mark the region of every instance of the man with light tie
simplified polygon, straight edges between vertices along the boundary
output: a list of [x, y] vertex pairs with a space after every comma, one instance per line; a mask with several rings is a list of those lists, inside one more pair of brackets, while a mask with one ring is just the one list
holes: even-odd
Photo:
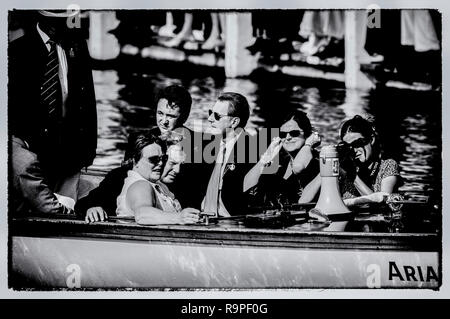
[[[202, 204], [202, 209], [205, 214], [220, 216], [225, 216], [236, 215], [244, 212], [248, 205], [248, 196], [243, 191], [243, 181], [245, 176], [254, 164], [251, 159], [252, 155], [256, 156], [256, 149], [250, 155], [250, 146], [255, 144], [250, 142], [251, 137], [244, 129], [249, 117], [250, 109], [246, 98], [241, 94], [230, 92], [225, 92], [219, 96], [216, 102], [210, 111], [208, 119], [215, 134], [215, 139], [212, 144], [214, 152], [215, 160], [213, 164], [211, 176], [208, 185], [206, 195]], [[208, 149], [212, 148], [207, 146], [204, 151], [204, 156], [208, 157]]]

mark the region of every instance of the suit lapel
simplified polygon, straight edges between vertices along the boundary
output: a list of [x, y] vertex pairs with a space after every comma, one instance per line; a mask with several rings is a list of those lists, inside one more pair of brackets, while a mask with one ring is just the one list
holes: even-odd
[[238, 155], [236, 149], [236, 147], [242, 143], [245, 143], [244, 139], [246, 138], [246, 131], [245, 133], [244, 129], [236, 141], [233, 145], [230, 155], [227, 160], [226, 165], [223, 176], [225, 176], [228, 172], [233, 171], [238, 167], [240, 163], [238, 161]]
[[28, 37], [29, 45], [26, 45], [30, 48], [37, 48], [36, 52], [32, 52], [34, 53], [29, 55], [31, 61], [35, 61], [37, 60], [39, 62], [35, 63], [31, 63], [35, 65], [35, 68], [39, 68], [39, 72], [35, 74], [37, 74], [42, 75], [43, 71], [44, 71], [45, 67], [44, 63], [40, 63], [39, 61], [47, 61], [46, 60], [48, 55], [48, 51], [41, 37], [36, 29], [36, 27], [34, 27], [29, 33]]

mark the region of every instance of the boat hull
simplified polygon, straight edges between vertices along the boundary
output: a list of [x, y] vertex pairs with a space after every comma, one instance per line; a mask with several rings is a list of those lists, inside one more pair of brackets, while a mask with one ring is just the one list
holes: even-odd
[[[110, 289], [125, 288], [161, 289], [172, 288], [386, 288], [430, 288], [435, 289], [439, 287], [439, 251], [431, 247], [438, 242], [436, 236], [428, 234], [375, 234], [303, 232], [284, 230], [251, 230], [245, 229], [171, 226], [147, 227], [132, 225], [87, 225], [80, 221], [35, 221], [21, 221], [22, 231], [11, 237], [11, 267], [10, 286], [17, 289], [28, 288], [48, 289], [59, 288], [106, 288]], [[33, 235], [26, 228], [32, 225], [36, 227]]]

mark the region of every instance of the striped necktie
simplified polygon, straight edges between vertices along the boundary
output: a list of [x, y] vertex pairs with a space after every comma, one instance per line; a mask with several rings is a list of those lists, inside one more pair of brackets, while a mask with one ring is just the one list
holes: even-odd
[[49, 119], [59, 119], [61, 111], [62, 96], [60, 79], [59, 78], [59, 65], [56, 44], [53, 40], [48, 40], [47, 43], [49, 43], [51, 47], [47, 57], [45, 69], [40, 92], [40, 97], [41, 105], [48, 111]]

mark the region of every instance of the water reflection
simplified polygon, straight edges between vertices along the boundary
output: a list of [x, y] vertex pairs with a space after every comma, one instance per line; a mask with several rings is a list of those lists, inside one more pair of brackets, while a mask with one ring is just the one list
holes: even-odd
[[265, 75], [257, 76], [251, 79], [226, 79], [220, 74], [204, 72], [188, 72], [181, 70], [155, 68], [149, 71], [139, 68], [118, 70], [94, 71], [95, 86], [98, 104], [99, 134], [97, 157], [94, 162], [93, 168], [107, 171], [119, 165], [122, 159], [127, 135], [131, 131], [146, 130], [155, 124], [155, 95], [160, 88], [172, 84], [181, 84], [188, 88], [193, 98], [193, 106], [187, 126], [197, 130], [207, 128], [207, 111], [213, 104], [220, 93], [227, 90], [242, 93], [248, 98], [251, 108], [251, 115], [248, 126], [255, 129], [262, 127], [278, 127], [287, 112], [293, 109], [300, 109], [307, 113], [314, 127], [323, 137], [323, 144], [336, 143], [339, 139], [339, 127], [344, 119], [360, 114], [374, 118], [385, 152], [398, 160], [405, 183], [402, 189], [420, 197], [427, 196], [433, 191], [439, 197], [441, 186], [441, 104], [439, 92], [415, 92], [390, 89], [379, 90], [369, 93], [356, 90], [347, 90], [339, 85], [313, 81]]

